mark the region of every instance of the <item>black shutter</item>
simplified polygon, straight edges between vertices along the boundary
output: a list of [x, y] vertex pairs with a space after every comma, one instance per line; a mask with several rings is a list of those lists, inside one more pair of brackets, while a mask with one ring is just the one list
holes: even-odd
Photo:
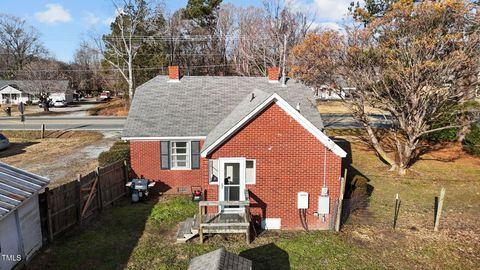
[[170, 145], [169, 141], [161, 141], [161, 147], [160, 145], [161, 155], [161, 168], [162, 170], [166, 170], [170, 169]]
[[199, 169], [200, 167], [200, 142], [198, 141], [191, 141], [191, 168], [194, 169]]

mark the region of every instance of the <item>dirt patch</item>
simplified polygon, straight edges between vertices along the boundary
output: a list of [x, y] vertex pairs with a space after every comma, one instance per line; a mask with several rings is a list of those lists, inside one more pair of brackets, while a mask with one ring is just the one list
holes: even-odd
[[127, 116], [128, 114], [128, 109], [126, 104], [126, 100], [119, 98], [115, 98], [107, 102], [103, 103], [102, 103], [88, 110], [88, 114], [90, 115], [111, 116]]
[[50, 186], [56, 186], [69, 181], [75, 180], [78, 174], [85, 173], [95, 169], [98, 163], [97, 158], [100, 153], [109, 149], [112, 144], [116, 140], [116, 136], [105, 136], [101, 133], [97, 132], [80, 131], [76, 132], [68, 131], [47, 132], [47, 138], [43, 139], [38, 139], [38, 132], [29, 132], [22, 134], [22, 132], [5, 132], [4, 134], [10, 139], [12, 146], [7, 150], [0, 152], [0, 161], [38, 174], [50, 178], [51, 182]]

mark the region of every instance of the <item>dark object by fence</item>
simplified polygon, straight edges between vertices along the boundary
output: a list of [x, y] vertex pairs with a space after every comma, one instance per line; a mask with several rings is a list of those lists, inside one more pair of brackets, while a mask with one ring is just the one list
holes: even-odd
[[104, 167], [97, 167], [96, 170], [85, 175], [79, 175], [77, 181], [73, 181], [51, 189], [46, 188], [44, 192], [40, 194], [40, 208], [45, 210], [40, 213], [47, 216], [41, 216], [42, 224], [42, 231], [47, 234], [43, 239], [47, 239], [51, 242], [57, 237], [76, 225], [81, 224], [88, 219], [94, 216], [104, 208], [114, 204], [118, 200], [126, 195], [125, 183], [127, 182], [126, 161], [121, 160]]

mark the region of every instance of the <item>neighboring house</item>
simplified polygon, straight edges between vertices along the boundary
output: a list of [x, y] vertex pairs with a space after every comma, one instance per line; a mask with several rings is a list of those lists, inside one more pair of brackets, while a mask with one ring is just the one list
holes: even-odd
[[38, 99], [34, 94], [43, 88], [48, 92], [56, 98], [64, 98], [69, 102], [73, 102], [73, 91], [70, 89], [68, 80], [0, 80], [0, 100], [1, 104], [18, 104], [19, 102], [23, 102], [32, 101], [32, 103], [37, 103]]
[[[188, 193], [200, 187], [206, 200], [213, 201], [232, 201], [245, 200], [245, 189], [249, 192], [253, 219], [267, 229], [302, 229], [299, 207], [303, 207], [309, 229], [328, 229], [333, 216], [333, 208], [340, 192], [341, 161], [347, 153], [323, 133], [323, 121], [317, 109], [311, 89], [290, 79], [283, 87], [279, 81], [279, 68], [269, 68], [269, 79], [260, 77], [202, 77], [186, 76], [181, 78], [177, 68], [170, 68], [169, 76], [158, 76], [138, 87], [132, 103], [122, 138], [130, 141], [132, 171], [135, 177], [143, 177], [157, 182], [162, 192], [175, 193]], [[218, 208], [222, 213], [238, 212], [238, 208]], [[323, 187], [326, 195], [319, 199]], [[318, 209], [319, 201], [322, 208]], [[326, 210], [324, 214], [317, 213]]]
[[34, 96], [28, 93], [18, 89], [13, 86], [9, 85], [5, 85], [2, 87], [0, 87], [0, 104], [18, 104], [21, 102], [26, 103], [29, 101], [39, 101]]
[[19, 169], [0, 162], [0, 269], [5, 270], [11, 269], [30, 260], [33, 256], [42, 246], [42, 236], [39, 205], [38, 193], [49, 183], [49, 179]]

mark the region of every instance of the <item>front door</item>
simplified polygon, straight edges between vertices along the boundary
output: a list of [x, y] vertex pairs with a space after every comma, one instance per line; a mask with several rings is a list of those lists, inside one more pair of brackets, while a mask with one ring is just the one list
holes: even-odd
[[[220, 169], [219, 176], [220, 174], [219, 183], [219, 201], [241, 201], [245, 200], [245, 158], [221, 158], [219, 164]], [[244, 210], [238, 206], [221, 206], [219, 211], [226, 212], [237, 212]]]

